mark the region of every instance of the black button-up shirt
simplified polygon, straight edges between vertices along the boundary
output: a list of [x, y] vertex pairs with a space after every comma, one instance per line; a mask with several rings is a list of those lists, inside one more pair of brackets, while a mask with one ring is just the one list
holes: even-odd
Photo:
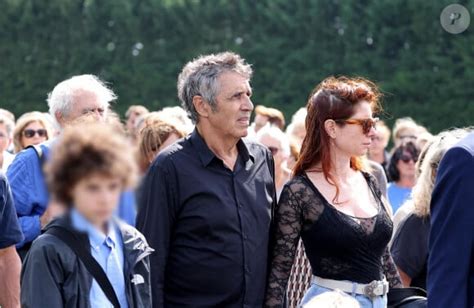
[[266, 148], [256, 143], [240, 140], [237, 145], [239, 154], [233, 171], [226, 167], [223, 163], [207, 146], [196, 129], [192, 134], [169, 147], [161, 153], [152, 165], [143, 183], [137, 226], [156, 251], [151, 257], [152, 271], [152, 287], [154, 307], [188, 306], [193, 307], [261, 307], [264, 301], [267, 271], [267, 260], [272, 211], [275, 203], [274, 168], [272, 155]]

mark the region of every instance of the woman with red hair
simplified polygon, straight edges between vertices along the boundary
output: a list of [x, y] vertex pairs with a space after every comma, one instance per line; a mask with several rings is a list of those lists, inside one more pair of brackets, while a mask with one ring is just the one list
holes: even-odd
[[386, 307], [388, 287], [401, 287], [400, 278], [387, 247], [392, 234], [392, 221], [375, 179], [365, 171], [361, 158], [368, 150], [375, 132], [376, 119], [372, 115], [380, 109], [380, 93], [374, 83], [361, 78], [329, 77], [317, 86], [307, 102], [306, 133], [300, 155], [293, 171], [293, 177], [284, 187], [275, 216], [275, 232], [273, 236], [271, 268], [267, 290], [266, 307], [283, 307], [287, 283], [298, 242], [301, 236], [312, 269], [313, 277], [311, 286], [302, 301], [303, 305], [319, 294], [338, 289], [355, 298], [362, 307]]

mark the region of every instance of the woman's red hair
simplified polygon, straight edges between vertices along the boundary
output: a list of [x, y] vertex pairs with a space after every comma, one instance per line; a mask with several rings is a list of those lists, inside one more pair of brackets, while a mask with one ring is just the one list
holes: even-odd
[[[361, 101], [365, 101], [369, 102], [373, 111], [376, 112], [380, 110], [380, 105], [379, 101], [381, 94], [375, 84], [370, 81], [363, 78], [333, 77], [328, 77], [319, 84], [312, 92], [307, 103], [307, 116], [305, 121], [306, 133], [301, 149], [299, 157], [293, 170], [293, 175], [300, 175], [319, 164], [327, 181], [336, 187], [336, 194], [333, 200], [336, 204], [339, 194], [339, 187], [336, 180], [331, 174], [332, 167], [331, 157], [330, 138], [325, 129], [324, 124], [327, 119], [349, 119], [354, 113], [355, 106]], [[350, 167], [355, 170], [361, 170], [363, 165], [360, 157], [351, 157], [350, 162]]]

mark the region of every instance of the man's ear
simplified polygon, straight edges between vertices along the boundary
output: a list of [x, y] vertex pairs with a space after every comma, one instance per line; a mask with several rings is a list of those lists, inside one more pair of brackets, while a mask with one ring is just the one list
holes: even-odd
[[61, 112], [57, 111], [55, 113], [56, 122], [57, 121], [60, 127], [64, 127], [64, 125], [66, 120], [64, 116]]
[[336, 138], [336, 124], [334, 120], [330, 119], [329, 119], [324, 122], [324, 127], [326, 132], [329, 136], [329, 137], [333, 139]]
[[206, 102], [204, 100], [201, 95], [197, 95], [193, 97], [193, 104], [196, 111], [201, 118], [208, 118], [211, 111], [210, 105]]

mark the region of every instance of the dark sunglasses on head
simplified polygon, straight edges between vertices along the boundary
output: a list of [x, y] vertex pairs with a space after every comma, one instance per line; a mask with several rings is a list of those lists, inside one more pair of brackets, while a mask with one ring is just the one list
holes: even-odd
[[376, 124], [379, 120], [379, 118], [370, 118], [366, 119], [340, 119], [334, 120], [336, 123], [353, 124], [361, 125], [364, 134], [368, 134], [369, 133], [371, 129], [376, 127]]
[[279, 151], [279, 148], [271, 146], [268, 147], [268, 148], [272, 154], [272, 155], [276, 155]]
[[23, 133], [24, 137], [29, 138], [33, 138], [37, 133], [39, 137], [47, 137], [47, 131], [44, 129], [32, 130], [34, 129], [27, 129], [23, 131]]
[[402, 161], [405, 163], [407, 163], [411, 161], [412, 160], [415, 164], [417, 161], [417, 159], [412, 157], [411, 155], [407, 155], [405, 154], [401, 156], [400, 159]]

